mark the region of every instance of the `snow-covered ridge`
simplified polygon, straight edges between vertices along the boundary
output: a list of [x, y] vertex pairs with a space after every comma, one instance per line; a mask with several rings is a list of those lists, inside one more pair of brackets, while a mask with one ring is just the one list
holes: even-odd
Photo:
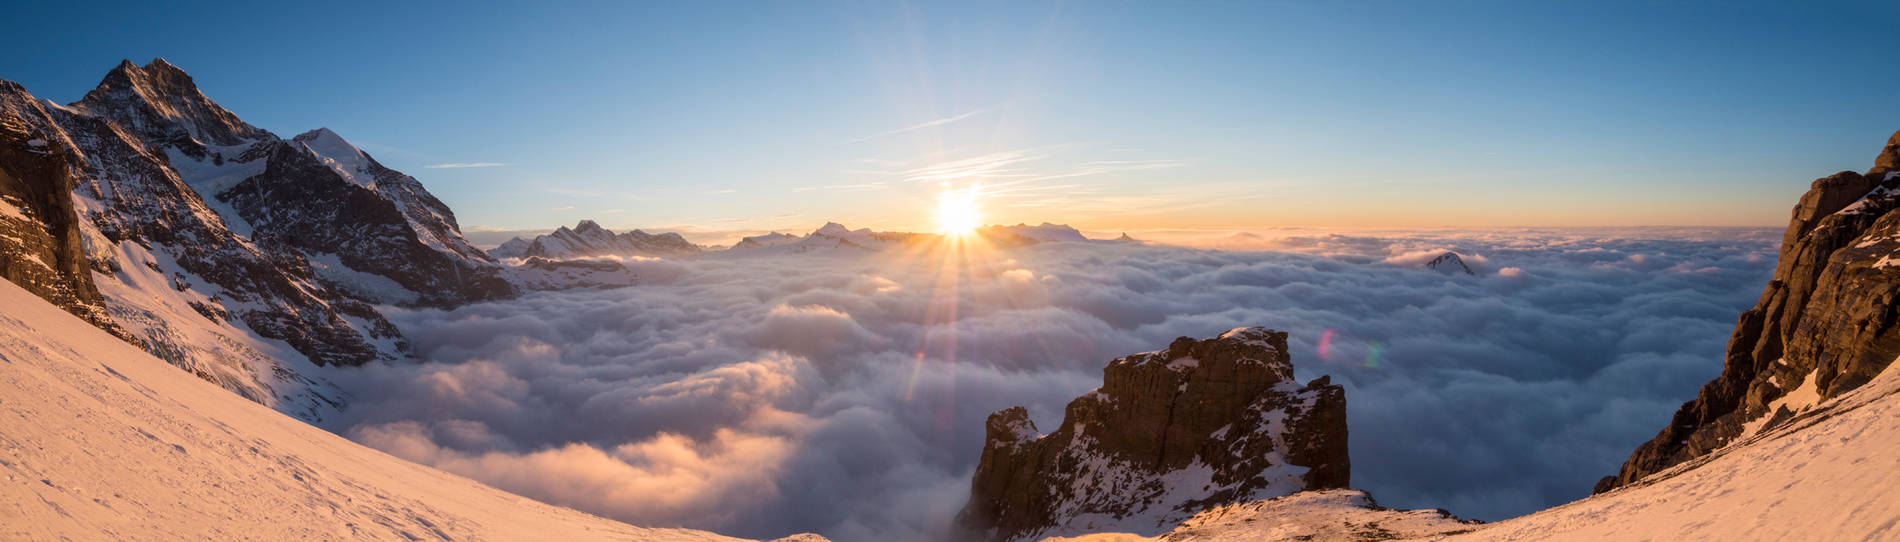
[[0, 403], [0, 475], [0, 540], [338, 539], [355, 540], [481, 539], [494, 540], [644, 540], [660, 542], [735, 542], [739, 540], [702, 531], [640, 528], [508, 494], [464, 478], [397, 459], [230, 394], [114, 338], [13, 285], [0, 280]]

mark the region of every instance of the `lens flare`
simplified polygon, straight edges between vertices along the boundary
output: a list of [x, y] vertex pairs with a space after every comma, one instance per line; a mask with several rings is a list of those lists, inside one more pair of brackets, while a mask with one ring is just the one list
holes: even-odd
[[1374, 342], [1370, 344], [1364, 366], [1370, 368], [1379, 368], [1384, 364], [1382, 355], [1383, 347], [1382, 343]]
[[1318, 345], [1318, 354], [1323, 361], [1330, 361], [1330, 355], [1331, 345], [1336, 331], [1332, 329], [1328, 329], [1323, 332]]

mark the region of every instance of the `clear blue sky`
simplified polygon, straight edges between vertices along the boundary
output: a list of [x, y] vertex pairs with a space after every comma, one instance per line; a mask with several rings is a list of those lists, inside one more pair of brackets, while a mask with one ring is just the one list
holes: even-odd
[[[60, 103], [77, 99], [119, 60], [164, 57], [192, 73], [207, 94], [252, 123], [286, 136], [327, 125], [398, 169], [414, 174], [457, 211], [465, 228], [534, 229], [594, 218], [609, 226], [696, 230], [811, 229], [827, 219], [891, 229], [928, 229], [936, 192], [983, 182], [985, 216], [994, 222], [1072, 222], [1087, 229], [1563, 225], [1779, 225], [1807, 181], [1843, 169], [1865, 170], [1882, 141], [1900, 126], [1900, 6], [1889, 2], [1762, 5], [1719, 3], [1395, 2], [1391, 3], [1217, 2], [1140, 3], [622, 2], [557, 6], [310, 2], [263, 6], [204, 3], [183, 7], [10, 2], [0, 20], [0, 75]], [[430, 164], [503, 163], [493, 167], [427, 168]]]

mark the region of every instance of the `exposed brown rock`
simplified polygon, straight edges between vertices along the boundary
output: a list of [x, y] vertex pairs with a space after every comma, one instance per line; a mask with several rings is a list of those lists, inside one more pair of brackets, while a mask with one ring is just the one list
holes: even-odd
[[1158, 534], [1207, 507], [1284, 495], [1303, 490], [1346, 487], [1350, 480], [1344, 390], [1323, 377], [1303, 386], [1294, 381], [1284, 333], [1258, 328], [1240, 328], [1207, 340], [1178, 339], [1165, 350], [1121, 357], [1105, 367], [1103, 386], [1070, 402], [1058, 430], [1041, 436], [1020, 406], [995, 413], [987, 420], [986, 445], [972, 485], [972, 496], [957, 520], [963, 534], [977, 539], [1006, 540], [1107, 529]]
[[63, 138], [38, 127], [51, 122], [42, 106], [17, 84], [0, 79], [0, 277], [121, 338], [131, 340], [131, 335], [111, 320], [91, 276], [91, 263], [85, 254], [80, 225], [71, 196], [84, 162]]
[[1812, 379], [1821, 400], [1833, 398], [1864, 384], [1900, 356], [1900, 332], [1895, 326], [1900, 284], [1900, 197], [1900, 132], [1889, 139], [1869, 173], [1843, 172], [1815, 181], [1794, 208], [1782, 244], [1776, 272], [1756, 306], [1743, 313], [1731, 337], [1722, 374], [1704, 386], [1695, 399], [1683, 405], [1667, 428], [1637, 449], [1617, 474], [1602, 479], [1594, 490], [1599, 493], [1635, 482], [1679, 463], [1713, 452], [1746, 435], [1746, 423], [1765, 419], [1769, 428], [1791, 417], [1784, 407], [1772, 409], [1776, 400]]

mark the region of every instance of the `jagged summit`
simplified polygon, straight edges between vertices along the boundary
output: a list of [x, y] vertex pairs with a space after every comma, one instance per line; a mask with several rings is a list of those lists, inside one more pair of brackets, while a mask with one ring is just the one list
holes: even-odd
[[687, 256], [696, 254], [702, 249], [676, 233], [651, 234], [638, 229], [622, 234], [617, 234], [601, 226], [594, 220], [584, 218], [571, 228], [563, 226], [549, 234], [538, 236], [532, 240], [515, 237], [489, 252], [493, 257], [528, 259], [539, 258], [556, 261], [589, 258], [639, 256]]
[[108, 73], [97, 87], [69, 106], [90, 114], [110, 118], [145, 139], [160, 141], [194, 157], [201, 157], [206, 145], [230, 146], [272, 136], [265, 130], [249, 125], [202, 93], [189, 74], [160, 57], [140, 68], [127, 59]]
[[1448, 251], [1423, 264], [1426, 268], [1450, 275], [1455, 275], [1461, 273], [1465, 275], [1475, 275], [1471, 268], [1465, 263], [1461, 255], [1452, 251]]
[[986, 444], [972, 484], [970, 500], [958, 517], [959, 526], [969, 537], [993, 540], [1020, 540], [1103, 531], [1154, 535], [1209, 507], [1291, 494], [1302, 490], [1346, 487], [1350, 480], [1344, 390], [1324, 376], [1304, 385], [1294, 381], [1285, 333], [1257, 327], [1236, 328], [1211, 339], [1178, 338], [1165, 349], [1117, 358], [1105, 367], [1103, 386], [1070, 402], [1060, 426], [1052, 433], [1041, 435], [1022, 407], [1001, 410], [988, 419]]

